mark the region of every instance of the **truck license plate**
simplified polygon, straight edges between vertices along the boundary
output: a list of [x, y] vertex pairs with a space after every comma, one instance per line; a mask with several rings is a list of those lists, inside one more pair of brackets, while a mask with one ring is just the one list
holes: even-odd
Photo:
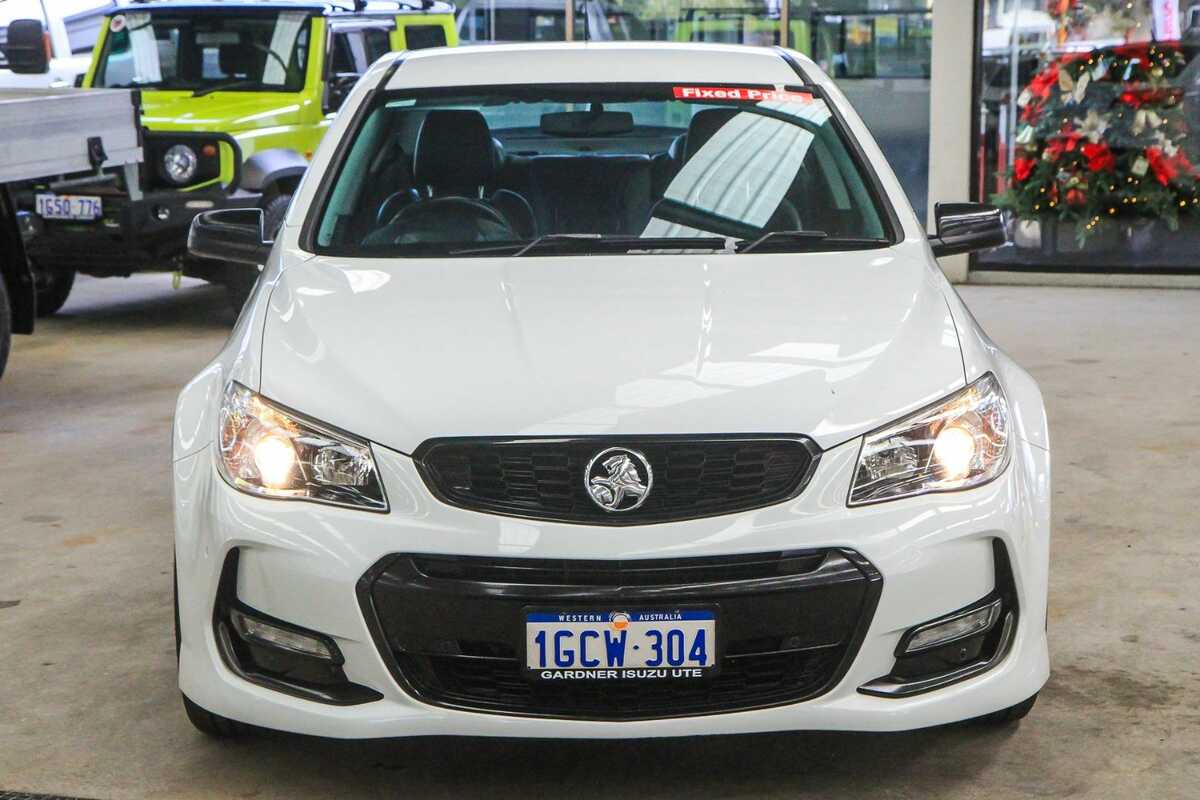
[[101, 198], [96, 196], [62, 195], [42, 193], [36, 195], [36, 213], [44, 219], [84, 221], [93, 221], [100, 218], [103, 212]]
[[621, 611], [526, 611], [526, 667], [532, 677], [544, 680], [638, 680], [702, 678], [716, 665], [716, 610], [695, 608]]

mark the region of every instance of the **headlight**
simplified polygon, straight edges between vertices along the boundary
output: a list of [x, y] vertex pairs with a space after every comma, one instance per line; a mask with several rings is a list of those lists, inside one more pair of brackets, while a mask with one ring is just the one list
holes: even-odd
[[195, 176], [198, 168], [198, 158], [196, 152], [189, 145], [178, 144], [168, 148], [163, 157], [163, 167], [164, 173], [168, 179], [177, 184], [181, 185], [185, 184]]
[[276, 498], [306, 499], [383, 511], [388, 508], [371, 450], [367, 442], [312, 420], [304, 419], [271, 403], [242, 385], [232, 382], [226, 388], [219, 419], [219, 464], [226, 479], [234, 486], [249, 493]]
[[865, 437], [850, 494], [849, 505], [858, 505], [927, 493], [964, 489], [985, 483], [1001, 473], [1009, 459], [1008, 436], [1009, 416], [1007, 403], [997, 379], [989, 373], [964, 389], [936, 405], [913, 414]]

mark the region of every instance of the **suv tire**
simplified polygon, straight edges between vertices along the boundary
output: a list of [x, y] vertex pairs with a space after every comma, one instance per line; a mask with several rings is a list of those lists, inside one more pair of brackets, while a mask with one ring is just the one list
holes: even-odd
[[[254, 288], [260, 273], [243, 264], [229, 265], [226, 286], [229, 302], [235, 313], [240, 313]], [[281, 228], [292, 198], [292, 194], [278, 194], [265, 202], [263, 206], [263, 229], [266, 236], [273, 240]]]
[[76, 275], [76, 270], [68, 268], [45, 268], [33, 263], [36, 292], [36, 313], [38, 317], [48, 317], [60, 310], [66, 302], [72, 290]]

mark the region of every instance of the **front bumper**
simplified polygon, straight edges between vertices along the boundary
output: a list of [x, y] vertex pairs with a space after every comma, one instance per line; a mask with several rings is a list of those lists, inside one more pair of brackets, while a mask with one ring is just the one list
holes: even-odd
[[[973, 490], [848, 509], [845, 502], [858, 445], [851, 442], [826, 452], [811, 483], [799, 498], [753, 512], [674, 523], [604, 529], [486, 515], [445, 506], [429, 495], [410, 458], [376, 447], [376, 457], [393, 507], [388, 515], [371, 514], [301, 502], [281, 502], [248, 496], [228, 487], [216, 473], [211, 447], [175, 462], [176, 547], [181, 621], [180, 689], [196, 703], [223, 716], [274, 729], [341, 738], [447, 735], [616, 738], [792, 730], [894, 731], [953, 722], [1009, 707], [1038, 692], [1048, 676], [1045, 611], [1048, 552], [1048, 453], [1019, 441], [1013, 463], [998, 480]], [[650, 719], [600, 719], [467, 710], [422, 694], [398, 676], [363, 606], [359, 582], [398, 554], [470, 556], [498, 559], [557, 559], [620, 560], [717, 557], [753, 553], [832, 550], [856, 553], [882, 577], [876, 605], [864, 618], [861, 640], [843, 666], [816, 695], [734, 711], [707, 710]], [[382, 699], [351, 705], [320, 704], [239, 678], [222, 660], [213, 631], [214, 607], [226, 554], [239, 550], [236, 599], [263, 613], [329, 636], [344, 656], [345, 677], [382, 695]], [[1005, 656], [990, 669], [953, 685], [910, 697], [879, 697], [858, 690], [892, 671], [895, 649], [906, 629], [977, 602], [997, 586], [993, 545], [998, 541], [1009, 555], [1015, 600], [1020, 609]], [[437, 615], [424, 613], [434, 630]]]
[[[147, 192], [135, 201], [126, 193], [108, 189], [91, 191], [85, 187], [63, 193], [96, 194], [103, 202], [103, 217], [91, 222], [45, 220], [34, 213], [36, 189], [18, 191], [17, 201], [23, 221], [22, 228], [28, 255], [38, 266], [51, 269], [72, 269], [103, 277], [128, 275], [138, 271], [162, 269], [185, 254], [188, 231], [194, 216], [209, 210], [257, 207], [261, 200], [261, 194], [237, 190], [230, 192], [218, 187], [193, 191], [164, 190]], [[197, 277], [213, 277], [198, 273]]]

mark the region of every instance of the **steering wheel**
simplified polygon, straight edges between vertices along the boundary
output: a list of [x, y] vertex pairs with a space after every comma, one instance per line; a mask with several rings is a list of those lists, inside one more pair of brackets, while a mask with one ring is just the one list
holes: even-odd
[[386, 227], [368, 237], [368, 243], [387, 242], [396, 244], [431, 242], [463, 243], [513, 240], [519, 238], [501, 212], [483, 201], [464, 197], [442, 197], [423, 201], [403, 208]]

